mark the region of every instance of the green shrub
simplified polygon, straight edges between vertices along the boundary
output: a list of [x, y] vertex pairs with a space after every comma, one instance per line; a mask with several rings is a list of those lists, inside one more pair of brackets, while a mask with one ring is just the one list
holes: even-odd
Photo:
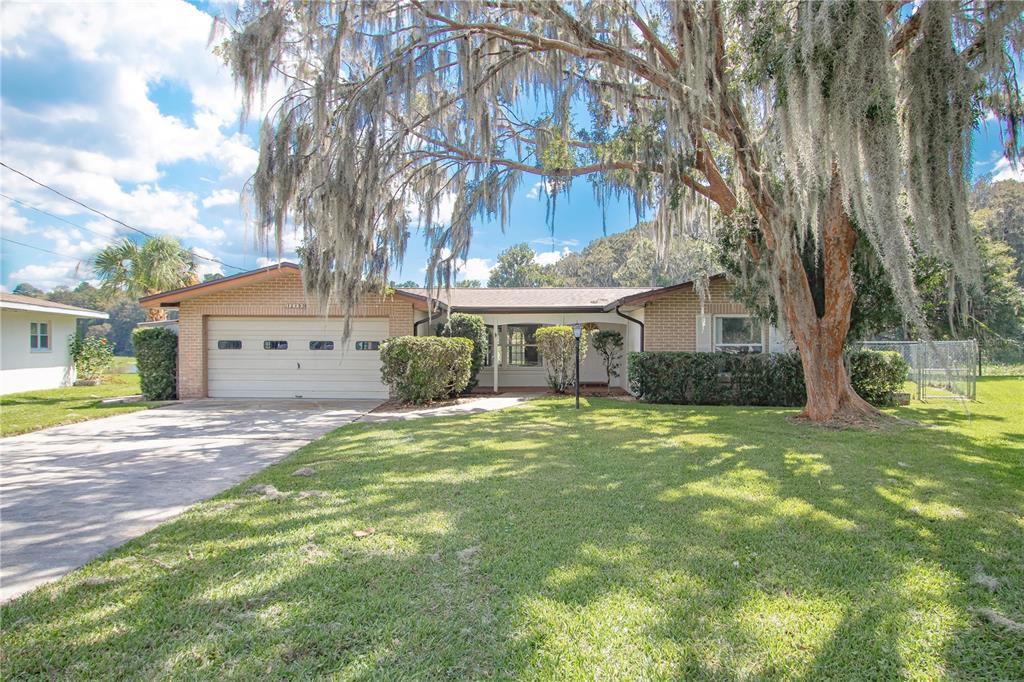
[[88, 381], [99, 380], [112, 364], [114, 353], [114, 346], [107, 339], [93, 336], [74, 336], [69, 339], [69, 354], [75, 367], [77, 379]]
[[136, 354], [136, 359], [142, 393], [147, 400], [171, 400], [176, 398], [177, 378], [177, 353], [178, 337], [173, 331], [162, 327], [136, 329], [132, 335], [132, 341]]
[[909, 365], [900, 353], [893, 351], [860, 350], [849, 353], [848, 358], [850, 370], [851, 382], [855, 391], [868, 402], [875, 405], [890, 405], [895, 403], [895, 394], [902, 392], [909, 370]]
[[[728, 405], [801, 406], [807, 402], [800, 354], [750, 354], [663, 352], [634, 352], [629, 355], [629, 376], [631, 389], [639, 398], [655, 403]], [[857, 351], [849, 355], [854, 390], [874, 405], [891, 404], [895, 392], [901, 391], [908, 367], [899, 353], [881, 353], [874, 351]]]
[[474, 342], [464, 338], [402, 336], [389, 339], [381, 346], [382, 379], [390, 388], [394, 396], [406, 402], [421, 404], [441, 399], [464, 391], [469, 382]]
[[477, 376], [483, 366], [488, 353], [488, 337], [487, 330], [484, 320], [481, 316], [463, 313], [451, 313], [446, 322], [437, 326], [436, 336], [460, 338], [468, 339], [474, 343], [471, 357], [470, 380], [463, 392], [469, 392], [478, 385]]
[[620, 332], [613, 330], [598, 330], [591, 335], [591, 343], [599, 354], [605, 367], [609, 386], [611, 386], [612, 378], [619, 376], [619, 368], [623, 343], [623, 338]]
[[[540, 327], [536, 333], [536, 341], [548, 373], [548, 385], [558, 393], [564, 393], [568, 387], [573, 385], [575, 376], [576, 341], [571, 327], [566, 325]], [[580, 341], [580, 361], [585, 357], [587, 345], [587, 332], [584, 328]]]

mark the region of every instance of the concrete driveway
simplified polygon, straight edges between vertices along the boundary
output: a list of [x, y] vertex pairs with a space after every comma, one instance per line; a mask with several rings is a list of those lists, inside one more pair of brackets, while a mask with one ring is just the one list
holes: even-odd
[[0, 482], [0, 601], [7, 600], [66, 573], [179, 513], [194, 503], [225, 490], [318, 437], [361, 416], [379, 404], [375, 401], [249, 400], [200, 400], [60, 427], [0, 440], [3, 473]]

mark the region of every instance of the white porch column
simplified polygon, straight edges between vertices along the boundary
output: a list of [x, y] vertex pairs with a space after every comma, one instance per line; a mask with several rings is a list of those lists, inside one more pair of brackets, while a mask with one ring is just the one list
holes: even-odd
[[492, 362], [493, 384], [493, 392], [498, 394], [499, 390], [498, 367], [500, 360], [500, 329], [496, 322], [493, 326], [492, 347]]

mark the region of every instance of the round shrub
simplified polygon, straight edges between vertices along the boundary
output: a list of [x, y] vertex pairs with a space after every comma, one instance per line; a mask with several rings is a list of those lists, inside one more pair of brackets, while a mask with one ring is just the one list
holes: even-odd
[[389, 386], [393, 395], [403, 401], [420, 404], [442, 399], [465, 390], [469, 382], [472, 362], [473, 342], [464, 338], [402, 336], [389, 339], [381, 346], [382, 381]]
[[451, 313], [446, 322], [438, 325], [436, 330], [437, 336], [460, 338], [468, 339], [474, 343], [471, 357], [470, 380], [463, 392], [468, 392], [477, 386], [478, 382], [477, 376], [483, 366], [488, 353], [488, 339], [487, 328], [482, 316], [463, 313]]
[[851, 382], [854, 389], [860, 396], [873, 405], [890, 405], [895, 403], [895, 395], [902, 391], [908, 375], [909, 365], [900, 353], [893, 351], [876, 351], [867, 349], [851, 352], [848, 356]]
[[177, 360], [178, 337], [173, 331], [162, 327], [136, 329], [132, 335], [132, 342], [136, 353], [137, 365], [142, 393], [147, 400], [172, 400], [176, 398]]

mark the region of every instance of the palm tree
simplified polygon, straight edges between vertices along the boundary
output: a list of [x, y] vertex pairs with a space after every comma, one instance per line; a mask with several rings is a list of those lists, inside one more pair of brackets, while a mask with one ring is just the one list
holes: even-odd
[[[141, 245], [127, 238], [100, 251], [94, 259], [94, 271], [103, 282], [102, 289], [105, 293], [124, 292], [135, 298], [196, 283], [198, 279], [192, 250], [185, 249], [174, 237], [160, 236], [145, 240]], [[150, 308], [147, 313], [150, 320], [166, 320], [166, 312], [159, 308]]]

